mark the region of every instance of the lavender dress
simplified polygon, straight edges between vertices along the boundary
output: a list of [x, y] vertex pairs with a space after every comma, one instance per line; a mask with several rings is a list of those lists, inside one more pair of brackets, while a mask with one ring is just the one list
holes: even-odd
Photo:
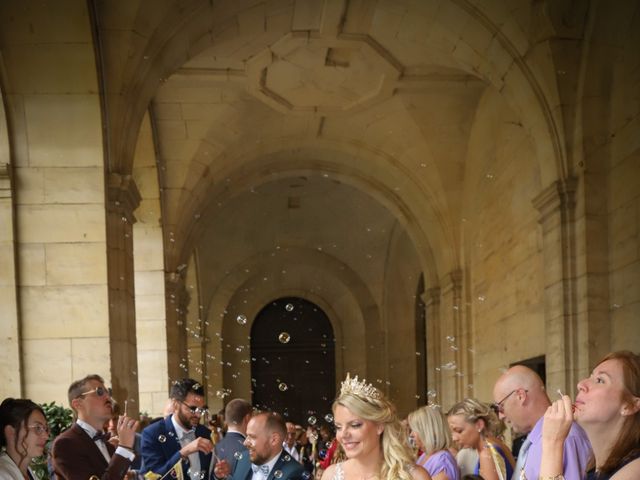
[[441, 450], [432, 454], [425, 462], [426, 454], [422, 454], [417, 461], [417, 464], [425, 468], [431, 477], [432, 477], [439, 473], [444, 472], [450, 480], [460, 480], [460, 472], [455, 457], [447, 450]]

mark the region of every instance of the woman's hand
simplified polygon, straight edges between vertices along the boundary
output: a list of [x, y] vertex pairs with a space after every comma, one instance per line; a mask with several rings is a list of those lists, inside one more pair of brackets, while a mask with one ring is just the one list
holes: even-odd
[[563, 395], [562, 398], [554, 402], [548, 408], [544, 416], [542, 433], [543, 445], [545, 441], [550, 445], [557, 445], [564, 442], [570, 430], [573, 420], [573, 408], [571, 398], [567, 395]]
[[542, 458], [540, 468], [540, 477], [546, 476], [551, 477], [563, 474], [563, 464], [564, 442], [568, 435], [573, 421], [573, 407], [570, 397], [566, 395], [562, 395], [561, 399], [554, 402], [548, 408], [544, 416], [542, 434]]

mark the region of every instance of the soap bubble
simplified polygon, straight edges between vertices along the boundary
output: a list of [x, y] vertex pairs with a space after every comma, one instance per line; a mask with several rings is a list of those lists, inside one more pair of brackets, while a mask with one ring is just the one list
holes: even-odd
[[290, 340], [290, 336], [288, 332], [281, 332], [278, 337], [279, 342], [283, 344], [285, 344], [289, 343]]
[[241, 314], [237, 316], [236, 320], [239, 325], [245, 325], [247, 322], [247, 318], [245, 315]]
[[158, 441], [161, 443], [165, 443], [166, 441], [166, 437], [163, 435], [159, 435], [158, 437]]
[[277, 479], [278, 479], [282, 478], [283, 474], [282, 471], [278, 470], [277, 469], [274, 473], [274, 477]]
[[332, 414], [326, 414], [324, 418], [327, 423], [333, 423], [334, 419]]
[[286, 454], [288, 455], [286, 455], [283, 457], [284, 461], [288, 461], [287, 462], [291, 461], [291, 459], [290, 455]]
[[289, 303], [285, 306], [285, 309], [289, 312], [293, 311], [294, 309], [294, 308], [293, 304]]
[[314, 426], [317, 422], [317, 420], [315, 416], [310, 416], [307, 421], [309, 425]]
[[234, 458], [237, 460], [241, 460], [243, 456], [242, 452], [238, 451], [237, 450], [234, 454]]
[[283, 392], [289, 389], [286, 383], [282, 382], [278, 385], [279, 390]]

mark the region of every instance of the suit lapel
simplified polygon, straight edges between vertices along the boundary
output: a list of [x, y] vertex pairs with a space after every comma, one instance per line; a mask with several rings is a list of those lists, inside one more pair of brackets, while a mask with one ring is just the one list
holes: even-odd
[[107, 467], [108, 463], [99, 448], [96, 444], [83, 428], [82, 428], [77, 423], [73, 425], [72, 430], [78, 440], [85, 444], [87, 448], [87, 452], [91, 457], [93, 463]]

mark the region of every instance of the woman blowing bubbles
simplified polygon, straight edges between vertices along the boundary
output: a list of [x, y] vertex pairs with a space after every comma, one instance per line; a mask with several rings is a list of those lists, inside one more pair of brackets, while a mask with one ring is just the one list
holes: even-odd
[[406, 442], [404, 432], [396, 415], [394, 406], [372, 385], [348, 376], [342, 384], [340, 394], [333, 404], [334, 423], [336, 428], [336, 438], [344, 450], [347, 460], [328, 467], [322, 475], [322, 480], [430, 480], [428, 473], [422, 468], [416, 466], [413, 461], [411, 452]]
[[544, 418], [543, 433], [543, 454], [540, 471], [541, 479], [562, 479], [562, 461], [564, 440], [574, 419], [585, 430], [592, 445], [594, 456], [591, 466], [585, 477], [589, 480], [636, 480], [640, 478], [640, 356], [628, 351], [609, 353], [595, 368], [590, 377], [579, 382], [575, 405], [571, 405], [571, 399], [565, 395], [548, 408]]
[[0, 446], [3, 450], [0, 454], [0, 480], [35, 480], [34, 476], [28, 467], [32, 459], [42, 455], [49, 435], [49, 430], [42, 408], [30, 400], [6, 398], [0, 406]]

